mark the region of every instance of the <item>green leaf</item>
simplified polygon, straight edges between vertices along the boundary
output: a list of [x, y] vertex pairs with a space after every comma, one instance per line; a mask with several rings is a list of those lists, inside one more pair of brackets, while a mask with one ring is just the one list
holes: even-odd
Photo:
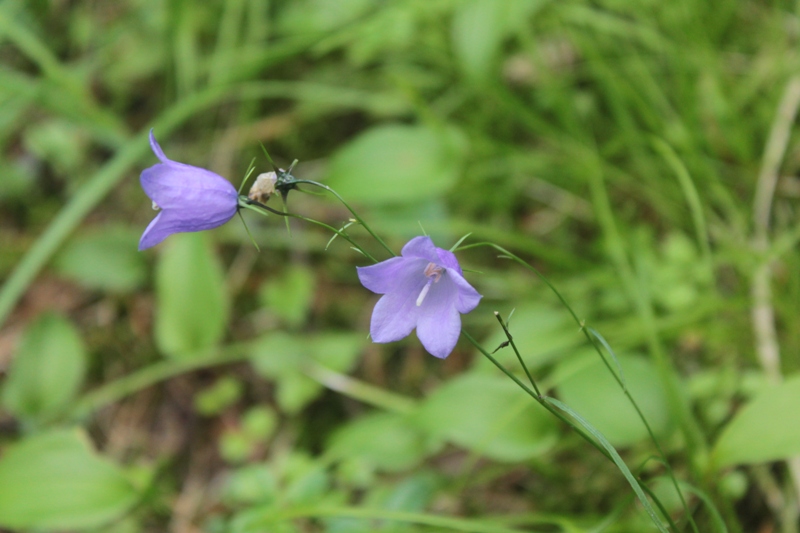
[[117, 466], [94, 453], [85, 435], [79, 430], [59, 430], [36, 435], [9, 447], [0, 458], [0, 525], [7, 528], [72, 529], [95, 527], [118, 517], [131, 507], [137, 497], [136, 491]]
[[170, 236], [156, 269], [157, 311], [155, 327], [155, 338], [160, 349], [169, 356], [179, 358], [193, 355], [218, 343], [224, 335], [228, 317], [228, 297], [221, 268], [207, 241], [202, 233], [183, 233]]
[[493, 70], [499, 70], [497, 65], [503, 42], [515, 25], [522, 23], [530, 12], [537, 8], [542, 2], [531, 0], [472, 0], [459, 3], [453, 19], [452, 28], [452, 37], [454, 53], [464, 72], [473, 79], [483, 81], [494, 74]]
[[401, 471], [412, 467], [424, 458], [427, 450], [425, 439], [419, 430], [403, 415], [392, 413], [379, 412], [366, 415], [348, 424], [336, 432], [331, 439], [328, 452], [338, 459], [360, 459], [386, 471]]
[[491, 68], [495, 65], [505, 29], [501, 15], [504, 2], [498, 2], [494, 0], [475, 0], [461, 4], [453, 19], [452, 34], [454, 52], [462, 68], [468, 76], [477, 79], [483, 79], [491, 75]]
[[458, 147], [460, 140], [457, 135], [437, 131], [421, 126], [387, 125], [373, 128], [357, 137], [336, 154], [331, 161], [327, 183], [349, 201], [368, 203], [405, 203], [434, 197], [447, 191], [455, 182], [459, 172], [460, 156]]
[[78, 333], [68, 321], [56, 314], [44, 314], [27, 328], [23, 336], [18, 350], [11, 364], [2, 397], [3, 406], [20, 419], [28, 421], [41, 421], [56, 415], [69, 405], [82, 384], [86, 368], [86, 355], [83, 343]]
[[718, 468], [739, 464], [751, 464], [784, 459], [800, 455], [800, 379], [800, 375], [795, 375], [782, 383], [765, 391], [744, 407], [724, 429], [717, 442], [712, 453], [713, 464]]
[[298, 266], [292, 266], [282, 276], [272, 279], [261, 288], [261, 299], [264, 305], [281, 318], [290, 326], [295, 328], [302, 325], [310, 309], [315, 292], [316, 281], [312, 270], [306, 267]]
[[69, 243], [65, 250], [58, 256], [55, 265], [59, 273], [79, 283], [87, 288], [105, 290], [113, 292], [128, 292], [143, 286], [147, 272], [143, 255], [136, 250], [140, 232], [121, 227], [112, 227], [98, 230], [78, 237]]
[[194, 399], [194, 405], [196, 410], [200, 413], [207, 416], [216, 415], [232, 405], [240, 399], [244, 391], [244, 387], [241, 381], [231, 376], [224, 376], [216, 381], [213, 385], [197, 393]]
[[256, 371], [261, 375], [275, 380], [277, 384], [277, 393], [276, 398], [280, 406], [288, 413], [296, 413], [320, 394], [323, 388], [319, 383], [306, 375], [303, 367], [310, 361], [318, 363], [329, 369], [339, 372], [347, 372], [352, 368], [365, 342], [364, 337], [358, 334], [329, 332], [324, 334], [309, 336], [292, 336], [282, 333], [267, 334], [253, 344], [251, 361]]
[[[595, 351], [589, 350], [558, 365], [554, 375], [560, 397], [601, 432], [616, 446], [627, 446], [648, 437], [646, 429], [633, 407]], [[622, 368], [627, 386], [655, 433], [662, 434], [671, 426], [668, 400], [655, 367], [647, 360], [641, 357], [618, 355], [619, 364]], [[616, 370], [616, 365], [609, 359], [611, 366]]]
[[449, 381], [432, 393], [421, 405], [415, 419], [422, 428], [434, 435], [438, 435], [475, 452], [500, 461], [518, 462], [540, 455], [546, 451], [555, 443], [557, 436], [553, 417], [543, 409], [529, 396], [506, 378], [494, 375], [478, 374], [464, 374]]

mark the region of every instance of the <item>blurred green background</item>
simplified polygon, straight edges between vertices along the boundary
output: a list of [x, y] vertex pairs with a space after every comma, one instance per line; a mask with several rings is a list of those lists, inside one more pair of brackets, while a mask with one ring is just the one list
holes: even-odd
[[[583, 321], [605, 337], [685, 491], [688, 514], [669, 485], [641, 422], [558, 299], [538, 278], [487, 248], [466, 249], [458, 258], [484, 299], [463, 326], [491, 352], [506, 339], [491, 312], [501, 311], [540, 387], [585, 416], [608, 437], [682, 530], [735, 531], [798, 531], [800, 475], [800, 348], [800, 145], [795, 121], [800, 97], [797, 1], [306, 0], [152, 1], [3, 0], [0, 11], [0, 527], [29, 531], [208, 532], [654, 531], [616, 467], [528, 398], [464, 340], [445, 362], [426, 355], [416, 338], [377, 346], [366, 337], [375, 296], [358, 285], [354, 266], [367, 264], [346, 242], [311, 224], [243, 213], [261, 250], [257, 253], [238, 218], [212, 232], [173, 236], [152, 251], [136, 252], [137, 240], [154, 214], [138, 182], [139, 171], [157, 162], [146, 141], [151, 127], [169, 158], [216, 171], [238, 186], [253, 158], [258, 172], [269, 171], [260, 143], [282, 167], [297, 158], [296, 177], [322, 181], [342, 194], [395, 250], [424, 230], [444, 249], [469, 232], [468, 242], [490, 241], [512, 250], [548, 276]], [[294, 193], [288, 209], [341, 228], [351, 215], [332, 198]], [[360, 227], [348, 231], [380, 260], [387, 255]], [[506, 347], [495, 356], [523, 377], [513, 353]]]

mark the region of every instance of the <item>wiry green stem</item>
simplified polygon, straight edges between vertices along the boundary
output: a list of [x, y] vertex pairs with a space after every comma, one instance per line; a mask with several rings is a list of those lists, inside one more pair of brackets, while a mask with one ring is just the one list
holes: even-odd
[[379, 262], [369, 252], [357, 243], [345, 232], [323, 222], [294, 213], [278, 211], [256, 201], [248, 200], [241, 204], [243, 208], [252, 210], [261, 214], [265, 214], [264, 210], [274, 214], [287, 217], [300, 219], [317, 225], [326, 228], [346, 240], [361, 253], [375, 263]]
[[466, 249], [480, 247], [491, 247], [501, 252], [508, 258], [513, 260], [539, 277], [556, 296], [571, 315], [588, 341], [598, 354], [605, 365], [626, 396], [629, 402], [634, 408], [639, 418], [644, 425], [652, 442], [663, 461], [673, 485], [680, 498], [685, 511], [695, 532], [699, 533], [696, 525], [690, 514], [689, 510], [674, 474], [666, 459], [666, 455], [660, 445], [651, 427], [636, 401], [621, 378], [612, 368], [603, 354], [601, 349], [596, 340], [590, 333], [584, 321], [580, 320], [575, 312], [562, 295], [540, 271], [506, 249], [493, 243], [483, 242], [462, 246], [461, 249]]
[[568, 425], [605, 456], [610, 460], [613, 460], [608, 452], [594, 441], [591, 436], [556, 409], [552, 407], [549, 403], [545, 401], [545, 397], [530, 388], [506, 368], [495, 358], [467, 332], [462, 330], [462, 334], [486, 357], [500, 370], [538, 403], [563, 422]]
[[383, 246], [385, 250], [394, 257], [396, 254], [371, 228], [357, 213], [335, 190], [328, 186], [312, 180], [296, 180], [292, 183], [313, 185], [327, 191], [334, 195], [348, 210], [359, 224], [364, 227], [367, 232], [379, 243]]

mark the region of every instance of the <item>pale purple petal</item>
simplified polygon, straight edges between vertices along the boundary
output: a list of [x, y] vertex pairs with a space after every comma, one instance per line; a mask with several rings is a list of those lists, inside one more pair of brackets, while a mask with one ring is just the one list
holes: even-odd
[[437, 264], [448, 269], [455, 270], [459, 275], [463, 274], [461, 268], [454, 254], [448, 250], [446, 250], [439, 248], [435, 248], [438, 257]]
[[150, 131], [151, 147], [156, 155], [162, 162], [142, 171], [140, 181], [145, 192], [162, 211], [151, 222], [140, 239], [139, 249], [143, 250], [157, 244], [173, 233], [199, 231], [214, 228], [225, 223], [233, 217], [238, 208], [238, 193], [232, 184], [217, 174], [201, 168], [168, 160]]
[[419, 308], [415, 305], [416, 296], [394, 292], [382, 296], [373, 310], [370, 327], [370, 336], [375, 343], [386, 343], [400, 340], [409, 335], [416, 325]]
[[463, 314], [471, 312], [478, 304], [482, 297], [463, 277], [462, 275], [455, 272], [451, 269], [446, 270], [454, 283], [457, 287], [458, 291], [458, 297], [455, 304], [457, 311]]
[[238, 201], [238, 193], [231, 183], [215, 173], [196, 167], [187, 165], [157, 164], [142, 171], [140, 179], [141, 186], [147, 195], [162, 209], [189, 209], [194, 211], [210, 209], [228, 212], [235, 211]]
[[417, 335], [426, 350], [431, 354], [439, 358], [445, 358], [452, 352], [459, 338], [461, 327], [460, 315], [456, 308], [455, 303], [458, 297], [458, 288], [447, 275], [443, 275], [438, 283], [433, 283], [429, 292], [419, 308], [419, 312], [417, 320]]
[[370, 329], [370, 333], [374, 342], [382, 343], [396, 341], [410, 334], [416, 324], [416, 319], [419, 309], [416, 305], [417, 298], [428, 280], [423, 273], [424, 261], [399, 258], [406, 263], [397, 272], [397, 276], [391, 279], [392, 283], [389, 291], [378, 301], [373, 312]]
[[170, 161], [165, 155], [163, 151], [160, 146], [155, 139], [153, 130], [151, 128], [149, 135], [149, 139], [151, 148], [154, 153], [162, 163], [169, 163]]
[[150, 223], [145, 230], [140, 239], [138, 250], [142, 251], [158, 244], [166, 238], [170, 233], [165, 233], [158, 228], [160, 220], [164, 212], [160, 212]]
[[364, 286], [373, 292], [385, 294], [374, 307], [370, 328], [373, 341], [382, 343], [399, 340], [407, 336], [416, 327], [417, 335], [427, 351], [436, 357], [445, 358], [452, 352], [460, 336], [461, 322], [460, 314], [474, 310], [482, 297], [463, 277], [461, 269], [453, 252], [435, 247], [431, 239], [423, 236], [414, 238], [404, 246], [401, 257], [393, 258], [373, 266], [358, 269], [359, 279]]
[[357, 271], [359, 279], [363, 286], [373, 292], [380, 294], [384, 294], [390, 291], [395, 287], [397, 279], [411, 274], [411, 271], [415, 271], [421, 277], [426, 263], [421, 259], [411, 259], [400, 257], [395, 257], [377, 264], [365, 267], [357, 267]]
[[401, 252], [401, 256], [408, 258], [421, 258], [425, 259], [429, 262], [437, 263], [439, 259], [437, 252], [437, 249], [430, 238], [426, 236], [420, 236], [412, 239], [404, 246]]

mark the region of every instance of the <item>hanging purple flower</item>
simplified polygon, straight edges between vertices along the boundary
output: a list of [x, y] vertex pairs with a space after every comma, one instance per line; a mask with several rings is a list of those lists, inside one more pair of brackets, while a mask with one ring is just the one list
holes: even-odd
[[142, 188], [153, 203], [153, 208], [161, 210], [144, 231], [139, 244], [140, 251], [156, 245], [173, 233], [201, 231], [217, 227], [225, 223], [233, 217], [238, 208], [238, 193], [231, 183], [222, 177], [208, 170], [169, 160], [157, 143], [151, 129], [150, 136], [150, 146], [161, 162], [142, 171], [140, 179]]
[[371, 321], [370, 333], [374, 342], [385, 343], [399, 340], [409, 335], [415, 327], [418, 337], [428, 353], [443, 359], [451, 353], [460, 335], [461, 325], [460, 314], [472, 311], [478, 304], [482, 297], [465, 279], [454, 253], [434, 246], [431, 238], [422, 236], [413, 239], [404, 246], [400, 257], [396, 257], [371, 266], [357, 268], [360, 282], [368, 289], [382, 296], [374, 308]]

